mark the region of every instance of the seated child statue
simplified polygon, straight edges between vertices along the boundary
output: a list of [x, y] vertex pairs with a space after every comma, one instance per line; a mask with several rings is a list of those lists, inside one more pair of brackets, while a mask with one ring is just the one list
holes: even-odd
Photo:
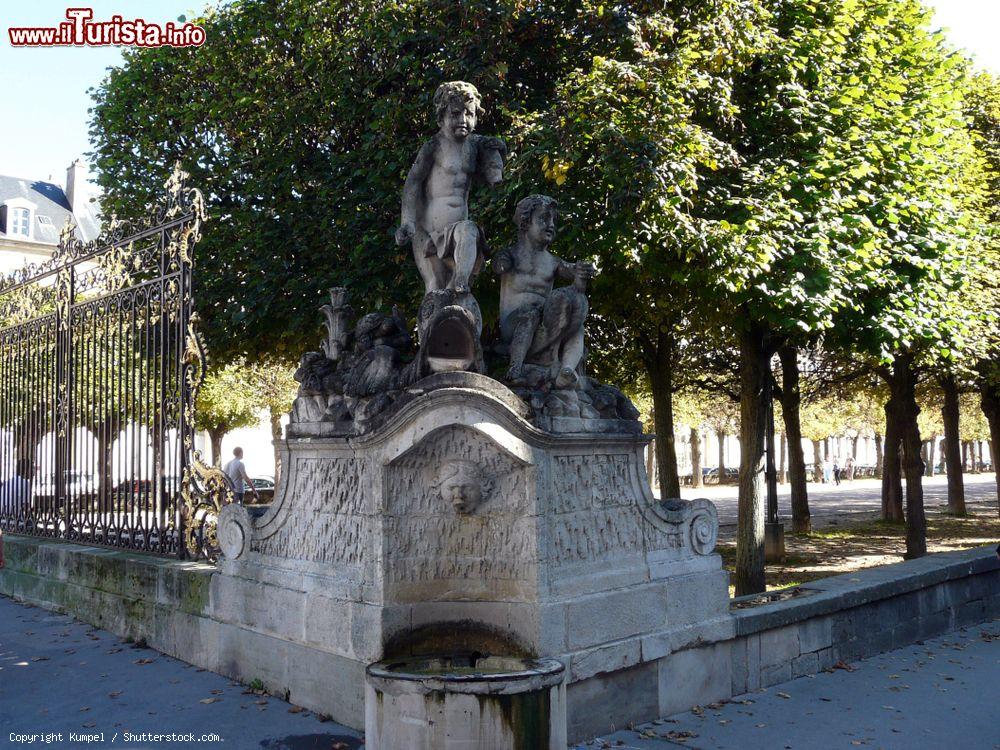
[[[526, 364], [548, 368], [548, 379], [558, 388], [579, 388], [578, 369], [584, 354], [584, 324], [589, 308], [585, 293], [587, 281], [597, 273], [592, 265], [584, 262], [570, 263], [550, 253], [548, 249], [555, 237], [558, 206], [553, 198], [542, 195], [531, 195], [518, 203], [514, 214], [519, 236], [515, 245], [498, 253], [492, 261], [493, 269], [501, 278], [500, 321], [501, 338], [509, 346], [510, 362], [507, 379], [515, 383], [524, 378]], [[572, 285], [554, 289], [555, 277], [573, 280]]]

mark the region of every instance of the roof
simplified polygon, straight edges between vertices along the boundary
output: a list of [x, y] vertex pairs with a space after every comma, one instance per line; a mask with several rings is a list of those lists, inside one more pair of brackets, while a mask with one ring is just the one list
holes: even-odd
[[[48, 216], [52, 225], [42, 224], [36, 220], [33, 229], [34, 241], [56, 245], [59, 240], [59, 234], [69, 216], [77, 226], [77, 233], [84, 242], [88, 242], [96, 238], [100, 230], [100, 222], [98, 218], [98, 204], [92, 200], [86, 203], [80, 215], [72, 216], [69, 203], [63, 188], [56, 184], [40, 181], [0, 175], [0, 204], [15, 198], [21, 198], [36, 204], [36, 216]], [[24, 240], [21, 236], [8, 235], [0, 230], [0, 238], [9, 238], [15, 240]]]

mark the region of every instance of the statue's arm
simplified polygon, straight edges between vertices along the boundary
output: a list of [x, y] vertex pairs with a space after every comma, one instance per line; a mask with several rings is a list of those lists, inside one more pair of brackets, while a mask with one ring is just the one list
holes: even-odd
[[400, 228], [397, 232], [397, 243], [403, 245], [411, 239], [414, 234], [424, 192], [424, 184], [432, 169], [434, 163], [435, 141], [432, 139], [424, 144], [419, 151], [415, 161], [408, 172], [404, 185], [402, 195]]
[[587, 281], [595, 277], [597, 272], [593, 264], [583, 261], [572, 263], [554, 256], [556, 263], [556, 275], [560, 278], [585, 285]]
[[513, 271], [515, 267], [514, 257], [511, 248], [505, 248], [494, 255], [491, 261], [491, 266], [494, 273], [498, 276]]
[[569, 262], [554, 255], [553, 257], [556, 263], [556, 273], [557, 277], [567, 280], [572, 280], [576, 278], [577, 272], [577, 264]]

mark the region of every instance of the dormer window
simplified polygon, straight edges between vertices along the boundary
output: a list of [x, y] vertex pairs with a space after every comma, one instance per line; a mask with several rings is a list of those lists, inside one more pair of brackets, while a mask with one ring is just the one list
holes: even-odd
[[8, 234], [26, 237], [30, 237], [30, 223], [31, 213], [29, 208], [11, 208], [10, 228]]

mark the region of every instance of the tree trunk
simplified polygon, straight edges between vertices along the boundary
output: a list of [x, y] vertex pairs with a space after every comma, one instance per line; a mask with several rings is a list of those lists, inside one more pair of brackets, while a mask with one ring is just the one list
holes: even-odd
[[807, 486], [807, 479], [802, 442], [800, 415], [800, 407], [801, 401], [797, 349], [791, 346], [782, 346], [779, 353], [782, 369], [782, 412], [788, 443], [790, 493], [793, 527], [794, 532], [807, 533], [811, 530], [811, 525]]
[[100, 510], [112, 510], [112, 499], [114, 495], [112, 485], [112, 443], [118, 431], [113, 431], [113, 426], [109, 424], [98, 426], [96, 431], [97, 441], [97, 453], [98, 495], [101, 501]]
[[725, 442], [727, 435], [724, 431], [717, 431], [718, 447], [718, 483], [722, 485], [725, 472]]
[[887, 521], [904, 522], [900, 450], [902, 437], [896, 403], [893, 396], [885, 403], [886, 425], [882, 462], [882, 519]]
[[651, 386], [653, 401], [653, 417], [654, 423], [657, 466], [659, 477], [660, 499], [680, 499], [680, 486], [677, 465], [673, 418], [673, 342], [670, 336], [662, 332], [658, 336], [655, 351], [649, 352], [645, 358], [645, 363]]
[[920, 410], [916, 400], [915, 391], [917, 378], [912, 366], [912, 357], [908, 355], [898, 355], [893, 363], [888, 381], [891, 395], [890, 402], [902, 445], [903, 471], [906, 481], [906, 560], [926, 555], [926, 520], [923, 501], [922, 482], [924, 466], [920, 457], [921, 441], [917, 420]]
[[813, 454], [813, 472], [814, 476], [813, 481], [817, 483], [823, 483], [823, 463], [821, 455], [821, 441], [817, 440], [812, 440]]
[[690, 434], [690, 444], [692, 472], [692, 487], [699, 488], [703, 487], [701, 465], [701, 437], [698, 428], [692, 427]]
[[981, 407], [988, 421], [991, 439], [990, 444], [992, 467], [995, 474], [997, 487], [998, 513], [1000, 513], [1000, 467], [998, 463], [996, 450], [1000, 444], [1000, 383], [994, 385], [984, 378], [981, 387]]
[[875, 472], [875, 478], [882, 479], [883, 477], [884, 457], [883, 452], [883, 439], [881, 434], [875, 433], [874, 440], [876, 457]]
[[737, 596], [757, 593], [765, 591], [764, 531], [765, 514], [764, 469], [765, 430], [767, 418], [766, 387], [770, 372], [763, 331], [755, 325], [740, 333], [741, 459], [739, 478], [737, 543], [735, 586]]
[[822, 441], [823, 447], [823, 455], [824, 461], [828, 461], [831, 455], [830, 448], [830, 438], [828, 437]]
[[224, 437], [227, 432], [226, 428], [215, 427], [208, 430], [211, 439], [212, 461], [212, 465], [217, 467], [221, 465], [222, 449], [222, 442]]
[[275, 466], [274, 472], [275, 490], [281, 477], [282, 469], [280, 442], [282, 438], [281, 421], [282, 415], [277, 409], [271, 408], [269, 412], [271, 432]]
[[779, 449], [778, 482], [782, 484], [786, 483], [787, 479], [786, 462], [787, 464], [787, 451], [786, 438], [784, 433], [779, 433], [778, 439], [780, 448]]
[[654, 480], [655, 454], [655, 438], [647, 445], [646, 458], [646, 464], [647, 478], [651, 488], [655, 486]]
[[851, 455], [854, 463], [856, 463], [858, 458], [860, 434], [858, 434], [851, 438], [852, 442], [852, 450]]
[[964, 494], [963, 468], [961, 462], [960, 433], [960, 411], [959, 392], [954, 376], [949, 374], [940, 381], [944, 397], [942, 412], [942, 419], [944, 427], [944, 457], [948, 490], [947, 513], [964, 516], [967, 512]]

